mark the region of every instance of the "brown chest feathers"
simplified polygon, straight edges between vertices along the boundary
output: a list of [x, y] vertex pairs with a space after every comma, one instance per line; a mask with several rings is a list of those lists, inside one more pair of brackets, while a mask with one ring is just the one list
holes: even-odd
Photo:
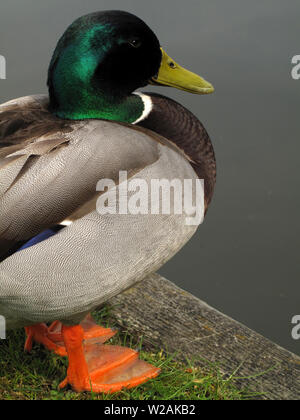
[[208, 134], [201, 122], [188, 110], [173, 100], [157, 94], [151, 93], [146, 93], [151, 97], [153, 104], [153, 109], [149, 116], [143, 121], [137, 124], [156, 132], [174, 143], [193, 161], [192, 166], [200, 179], [204, 179], [205, 185], [205, 199], [207, 207], [212, 200], [214, 189], [216, 182], [216, 162], [214, 150]]

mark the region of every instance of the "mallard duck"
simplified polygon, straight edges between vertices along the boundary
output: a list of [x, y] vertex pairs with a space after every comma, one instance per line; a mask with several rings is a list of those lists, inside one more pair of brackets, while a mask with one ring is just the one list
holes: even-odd
[[175, 101], [159, 94], [135, 92], [140, 88], [150, 84], [173, 87], [197, 94], [213, 93], [213, 86], [201, 77], [182, 68], [166, 54], [152, 30], [136, 16], [122, 11], [104, 11], [80, 17], [66, 31], [58, 42], [49, 67], [48, 79], [49, 95], [35, 95], [13, 100], [0, 106], [0, 312], [5, 317], [8, 329], [24, 327], [27, 335], [25, 350], [30, 351], [34, 340], [69, 360], [67, 376], [61, 387], [71, 385], [75, 391], [112, 392], [135, 386], [157, 375], [159, 370], [139, 359], [134, 350], [102, 344], [114, 335], [114, 331], [96, 325], [89, 313], [114, 296], [126, 290], [159, 268], [179, 251], [199, 227], [185, 223], [186, 214], [178, 214], [103, 214], [95, 209], [101, 193], [95, 188], [100, 179], [118, 180], [119, 171], [127, 171], [129, 179], [141, 179], [150, 184], [152, 179], [205, 179], [205, 212], [211, 202], [216, 178], [216, 166], [213, 148], [206, 130], [193, 114]]

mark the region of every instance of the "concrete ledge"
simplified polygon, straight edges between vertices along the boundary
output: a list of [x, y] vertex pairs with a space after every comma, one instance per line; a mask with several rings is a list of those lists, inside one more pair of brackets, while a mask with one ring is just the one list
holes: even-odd
[[[110, 301], [113, 315], [120, 326], [126, 328], [135, 336], [143, 336], [143, 341], [147, 348], [165, 348], [170, 354], [178, 352], [179, 357], [186, 357], [191, 358], [198, 357], [213, 362], [218, 362], [223, 373], [231, 374], [237, 370], [236, 377], [253, 377], [249, 379], [237, 380], [238, 384], [254, 392], [264, 393], [261, 399], [278, 400], [300, 400], [300, 358], [209, 306], [194, 296], [177, 287], [172, 283], [157, 274], [153, 274], [135, 287], [116, 297]], [[267, 372], [261, 376], [261, 372]]]

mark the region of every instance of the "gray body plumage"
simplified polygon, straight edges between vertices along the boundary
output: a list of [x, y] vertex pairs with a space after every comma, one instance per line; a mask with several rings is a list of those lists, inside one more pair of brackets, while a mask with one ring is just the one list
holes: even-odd
[[[34, 139], [29, 142], [20, 141], [14, 149], [10, 149], [0, 155], [0, 244], [4, 247], [30, 238], [50, 226], [68, 219], [74, 222], [48, 240], [10, 256], [0, 263], [0, 314], [6, 317], [8, 329], [57, 320], [70, 324], [76, 324], [89, 312], [110, 298], [130, 287], [161, 267], [164, 263], [177, 253], [196, 231], [197, 227], [186, 225], [186, 214], [154, 215], [100, 215], [95, 209], [95, 203], [100, 194], [96, 192], [96, 185], [99, 180], [106, 178], [118, 181], [119, 171], [128, 171], [131, 180], [135, 178], [146, 180], [150, 187], [151, 179], [197, 179], [197, 175], [185, 155], [165, 139], [145, 129], [123, 124], [97, 120], [69, 122], [69, 130], [61, 130], [59, 125], [48, 134]], [[19, 109], [35, 108], [46, 113], [47, 97], [38, 96], [23, 98], [0, 106], [0, 117], [10, 109], [16, 109], [16, 118]]]

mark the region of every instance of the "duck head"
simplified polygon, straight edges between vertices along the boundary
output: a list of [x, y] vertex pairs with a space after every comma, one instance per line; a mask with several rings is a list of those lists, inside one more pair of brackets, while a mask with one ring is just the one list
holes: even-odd
[[119, 11], [104, 11], [90, 14], [77, 19], [66, 31], [58, 43], [51, 61], [48, 74], [48, 82], [51, 112], [60, 118], [73, 119], [99, 118], [132, 123], [136, 122], [144, 112], [144, 102], [140, 96], [132, 94], [136, 89], [152, 84], [169, 86], [198, 94], [212, 93], [214, 89], [212, 85], [199, 76], [182, 68], [163, 51], [155, 34], [143, 21], [130, 13]]

